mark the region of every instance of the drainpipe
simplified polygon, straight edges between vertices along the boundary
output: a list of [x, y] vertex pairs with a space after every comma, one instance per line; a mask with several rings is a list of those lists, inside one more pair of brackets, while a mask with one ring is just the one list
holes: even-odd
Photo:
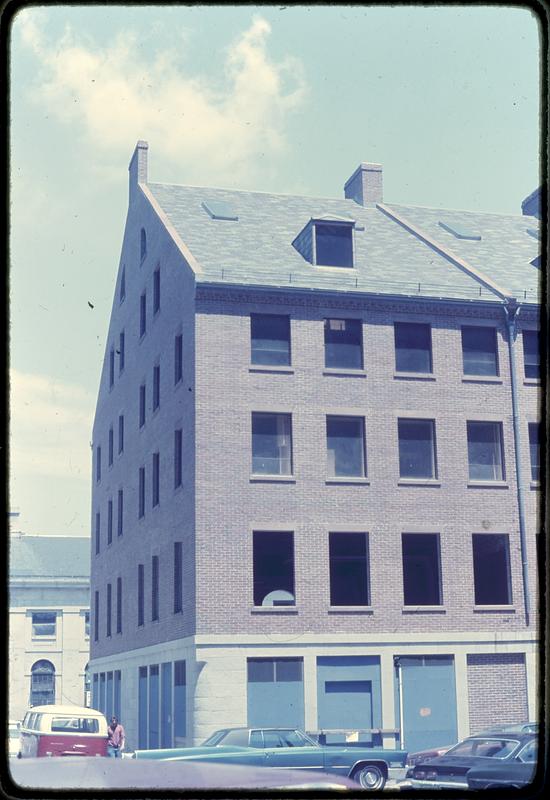
[[524, 500], [524, 486], [521, 462], [519, 409], [514, 343], [517, 336], [517, 321], [520, 311], [520, 307], [515, 298], [507, 301], [504, 307], [508, 336], [509, 357], [511, 381], [514, 441], [517, 493], [519, 521], [520, 547], [522, 567], [524, 609], [526, 626], [530, 625], [530, 602], [528, 576], [528, 568], [526, 538]]
[[403, 698], [403, 690], [402, 669], [400, 659], [398, 656], [394, 656], [394, 665], [397, 672], [398, 684], [399, 706], [399, 746], [401, 750], [405, 750], [404, 739]]

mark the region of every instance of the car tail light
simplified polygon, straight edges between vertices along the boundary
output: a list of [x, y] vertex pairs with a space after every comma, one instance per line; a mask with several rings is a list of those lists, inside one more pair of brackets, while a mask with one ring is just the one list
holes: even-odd
[[436, 780], [437, 778], [437, 772], [434, 770], [428, 770], [426, 773], [426, 779], [429, 780]]
[[416, 770], [414, 774], [414, 777], [417, 779], [422, 780], [426, 778], [426, 772], [423, 770]]

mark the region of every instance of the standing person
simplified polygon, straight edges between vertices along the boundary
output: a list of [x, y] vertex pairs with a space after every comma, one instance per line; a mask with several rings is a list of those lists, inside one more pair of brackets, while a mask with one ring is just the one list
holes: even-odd
[[121, 757], [125, 742], [125, 732], [123, 727], [115, 716], [112, 716], [108, 731], [108, 757], [120, 758]]

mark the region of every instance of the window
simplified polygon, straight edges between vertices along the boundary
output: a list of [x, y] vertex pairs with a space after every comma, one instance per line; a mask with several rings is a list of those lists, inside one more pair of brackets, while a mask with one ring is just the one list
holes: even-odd
[[108, 504], [108, 521], [107, 540], [107, 544], [110, 545], [113, 539], [113, 503], [112, 499], [109, 499]]
[[123, 266], [120, 283], [119, 294], [119, 302], [122, 303], [125, 298], [126, 292], [126, 279], [125, 266]]
[[140, 301], [140, 337], [144, 336], [146, 332], [146, 293], [145, 291], [141, 294]]
[[90, 634], [90, 612], [85, 610], [84, 615], [84, 632], [85, 638], [89, 638]]
[[291, 475], [292, 471], [291, 415], [285, 414], [260, 413], [252, 413], [252, 468], [254, 474]]
[[152, 507], [159, 505], [160, 499], [160, 456], [159, 452], [153, 453], [152, 470]]
[[182, 334], [176, 334], [174, 341], [174, 383], [176, 384], [183, 378], [183, 338]]
[[475, 605], [509, 605], [511, 601], [509, 546], [508, 536], [503, 534], [487, 534], [472, 534], [475, 599]]
[[122, 630], [122, 578], [118, 576], [116, 587], [116, 632], [121, 634]]
[[156, 314], [160, 309], [160, 265], [155, 270], [153, 274], [153, 313]]
[[119, 352], [118, 350], [119, 358], [119, 375], [124, 370], [125, 364], [125, 333], [126, 332], [122, 331], [119, 336]]
[[406, 606], [440, 605], [442, 601], [441, 594], [440, 557], [439, 534], [402, 533], [403, 576], [404, 602]]
[[101, 479], [101, 446], [97, 446], [96, 449], [96, 482], [99, 482]]
[[94, 641], [98, 641], [99, 637], [99, 592], [95, 590], [94, 597]]
[[109, 387], [112, 388], [114, 384], [115, 362], [115, 356], [114, 349], [115, 348], [111, 347], [109, 357]]
[[123, 536], [123, 490], [119, 488], [118, 493], [117, 518], [117, 536]]
[[405, 478], [429, 479], [437, 477], [435, 434], [435, 422], [431, 420], [400, 418], [398, 422], [400, 477]]
[[[299, 658], [286, 658], [282, 659], [260, 658], [249, 658], [247, 661], [247, 676], [248, 682], [285, 682], [294, 681], [301, 682], [303, 679], [303, 659]], [[264, 731], [264, 738], [267, 732], [268, 731]]]
[[353, 267], [353, 247], [352, 240], [353, 232], [352, 225], [345, 223], [340, 223], [326, 224], [317, 222], [314, 227], [315, 235], [315, 264], [324, 266]]
[[462, 326], [463, 367], [465, 375], [497, 376], [499, 374], [498, 365], [496, 329], [491, 327], [475, 326]]
[[159, 620], [159, 557], [155, 555], [156, 556], [152, 556], [152, 572], [151, 595], [151, 614], [153, 622]]
[[111, 638], [112, 632], [111, 622], [112, 612], [112, 584], [108, 582], [107, 586], [106, 607], [106, 636]]
[[325, 319], [324, 327], [325, 366], [329, 368], [350, 369], [363, 369], [362, 320], [340, 319], [331, 318]]
[[31, 671], [30, 706], [38, 706], [51, 704], [55, 704], [55, 670], [54, 666], [50, 661], [44, 660], [39, 660], [33, 664]]
[[141, 228], [140, 235], [140, 260], [142, 263], [146, 256], [147, 250], [147, 240], [145, 228]]
[[329, 536], [330, 597], [330, 606], [369, 606], [369, 574], [367, 533], [331, 532]]
[[328, 475], [332, 477], [363, 477], [365, 473], [364, 422], [363, 418], [332, 416], [327, 416], [326, 422], [327, 436], [327, 467]]
[[182, 464], [183, 453], [182, 446], [183, 444], [182, 429], [175, 429], [174, 436], [174, 489], [182, 485], [182, 470], [183, 462]]
[[183, 555], [182, 542], [174, 542], [174, 613], [182, 612], [183, 607]]
[[145, 384], [141, 384], [139, 390], [139, 426], [140, 428], [145, 425], [146, 405], [146, 388]]
[[251, 314], [251, 363], [266, 365], [290, 365], [291, 361], [290, 350], [290, 320], [288, 316], [268, 314]]
[[526, 378], [535, 379], [540, 379], [540, 362], [539, 339], [539, 335], [537, 331], [529, 330], [524, 330], [522, 334], [523, 343], [524, 365], [524, 373]]
[[529, 435], [530, 454], [531, 476], [531, 480], [537, 482], [540, 480], [540, 423], [529, 423], [528, 427]]
[[108, 437], [108, 461], [110, 467], [113, 463], [114, 441], [114, 433], [112, 425], [109, 430]]
[[96, 556], [100, 551], [100, 512], [96, 512], [95, 519], [95, 550]]
[[120, 414], [118, 420], [118, 450], [119, 454], [123, 452], [124, 448], [124, 415]]
[[138, 582], [137, 586], [138, 592], [137, 604], [138, 620], [138, 626], [144, 626], [144, 592], [145, 588], [144, 583], [144, 564], [138, 564]]
[[159, 407], [160, 401], [160, 365], [154, 365], [153, 376], [153, 410], [155, 410]]
[[138, 500], [138, 517], [143, 518], [145, 514], [145, 467], [140, 467], [139, 470]]
[[505, 479], [502, 437], [502, 425], [498, 422], [479, 422], [467, 421], [467, 428], [469, 475], [470, 480], [478, 480], [501, 481]]
[[396, 372], [432, 373], [432, 358], [431, 329], [430, 324], [403, 322], [394, 322]]
[[56, 637], [56, 628], [57, 614], [54, 612], [32, 612], [32, 637]]
[[51, 721], [51, 732], [80, 733], [99, 733], [99, 724], [98, 719], [77, 717], [53, 717]]
[[293, 532], [285, 531], [253, 531], [253, 597], [255, 606], [295, 606], [294, 587], [294, 551]]

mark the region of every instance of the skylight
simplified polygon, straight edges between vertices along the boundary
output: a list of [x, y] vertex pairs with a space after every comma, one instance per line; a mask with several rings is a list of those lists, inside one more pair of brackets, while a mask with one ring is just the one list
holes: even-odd
[[439, 221], [439, 226], [459, 239], [467, 240], [480, 241], [481, 239], [481, 235], [470, 231], [464, 228], [460, 224]]
[[239, 217], [233, 210], [228, 202], [221, 200], [210, 200], [202, 202], [202, 207], [205, 209], [212, 219], [227, 220], [237, 221]]

